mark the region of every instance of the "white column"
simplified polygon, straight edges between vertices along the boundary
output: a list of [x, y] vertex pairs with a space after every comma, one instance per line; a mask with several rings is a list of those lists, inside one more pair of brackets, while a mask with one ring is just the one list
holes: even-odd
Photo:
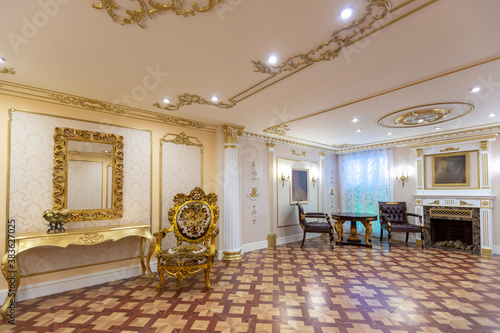
[[317, 184], [318, 188], [319, 212], [325, 212], [326, 210], [324, 207], [324, 199], [325, 201], [324, 192], [325, 194], [324, 187], [324, 181], [323, 181], [325, 177], [324, 169], [324, 161], [326, 153], [324, 152], [319, 152], [320, 158], [320, 163], [318, 173], [318, 179]]
[[243, 133], [243, 127], [227, 124], [223, 125], [225, 142], [224, 169], [224, 228], [224, 247], [222, 260], [238, 260], [242, 258], [241, 247], [240, 209], [239, 192], [240, 194], [239, 181], [238, 148], [237, 140]]
[[276, 217], [276, 213], [274, 209], [275, 190], [275, 183], [276, 177], [273, 176], [276, 174], [276, 162], [274, 156], [274, 151], [275, 143], [271, 142], [268, 142], [268, 185], [269, 183], [268, 189], [269, 193], [270, 231], [267, 237], [268, 244], [268, 248], [272, 248], [276, 247], [276, 238], [275, 227], [277, 224]]

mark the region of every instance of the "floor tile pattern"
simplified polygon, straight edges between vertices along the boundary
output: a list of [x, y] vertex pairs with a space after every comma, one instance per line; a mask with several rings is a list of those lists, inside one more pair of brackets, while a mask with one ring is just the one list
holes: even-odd
[[307, 240], [303, 250], [298, 242], [280, 246], [273, 250], [265, 249], [246, 253], [243, 260], [235, 262], [220, 261], [215, 264], [211, 277], [212, 289], [204, 292], [204, 275], [202, 271], [178, 285], [172, 277], [167, 276], [163, 291], [159, 293], [155, 289], [158, 277], [150, 287], [145, 277], [131, 278], [17, 303], [16, 325], [1, 325], [0, 332], [232, 332], [481, 332], [500, 332], [500, 258], [480, 256], [431, 248], [425, 249], [396, 242], [390, 250], [385, 241], [381, 245], [374, 241], [373, 249], [351, 246], [336, 246], [331, 250], [326, 239], [318, 237]]

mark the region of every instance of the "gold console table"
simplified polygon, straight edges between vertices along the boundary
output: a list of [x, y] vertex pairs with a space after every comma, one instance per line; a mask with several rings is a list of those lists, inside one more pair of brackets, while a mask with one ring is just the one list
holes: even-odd
[[[85, 228], [71, 229], [63, 233], [30, 232], [24, 233], [15, 233], [15, 240], [9, 240], [9, 244], [14, 241], [14, 252], [8, 250], [1, 262], [1, 269], [8, 286], [8, 295], [0, 310], [4, 323], [7, 321], [8, 315], [7, 311], [10, 304], [15, 302], [15, 295], [19, 287], [20, 281], [20, 275], [17, 260], [17, 255], [22, 252], [31, 249], [43, 246], [52, 246], [66, 248], [70, 245], [82, 245], [87, 246], [99, 244], [109, 240], [116, 241], [126, 237], [134, 236], [141, 237], [141, 243], [140, 260], [142, 268], [142, 275], [144, 275], [147, 269], [150, 285], [153, 281], [153, 274], [150, 267], [150, 260], [155, 248], [155, 240], [150, 231], [150, 225], [146, 224], [128, 224], [128, 225]], [[145, 263], [144, 259], [144, 253], [146, 245], [146, 239], [149, 240], [149, 247]], [[12, 292], [12, 286], [10, 281], [15, 275], [15, 292]]]

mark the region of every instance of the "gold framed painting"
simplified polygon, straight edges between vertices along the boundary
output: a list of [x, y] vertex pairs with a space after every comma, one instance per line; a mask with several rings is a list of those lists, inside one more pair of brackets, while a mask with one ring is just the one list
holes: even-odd
[[292, 169], [291, 179], [290, 184], [290, 205], [295, 204], [298, 202], [305, 204], [309, 202], [309, 190], [308, 186], [309, 182], [309, 170], [305, 169]]
[[432, 187], [438, 187], [462, 186], [464, 187], [469, 186], [470, 182], [470, 163], [469, 152], [459, 152], [455, 153], [451, 153], [432, 155], [432, 163], [431, 167], [432, 173]]

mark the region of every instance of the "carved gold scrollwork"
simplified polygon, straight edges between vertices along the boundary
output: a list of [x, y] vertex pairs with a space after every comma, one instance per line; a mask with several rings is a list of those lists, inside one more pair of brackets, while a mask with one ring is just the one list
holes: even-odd
[[293, 156], [301, 157], [303, 157], [301, 156], [306, 157], [306, 152], [304, 151], [300, 154], [296, 153], [296, 151], [292, 149], [291, 151]]
[[16, 74], [16, 71], [12, 68], [10, 68], [4, 67], [0, 69], [0, 74]]
[[463, 201], [460, 201], [460, 206], [473, 206], [473, 204]]
[[354, 21], [334, 31], [330, 40], [322, 43], [318, 46], [305, 54], [298, 54], [290, 57], [281, 64], [275, 66], [271, 66], [259, 61], [252, 61], [255, 67], [254, 71], [263, 73], [274, 74], [278, 74], [287, 71], [293, 71], [299, 67], [313, 64], [317, 62], [332, 60], [337, 57], [341, 50], [355, 41], [355, 39], [360, 37], [365, 33], [372, 29], [375, 22], [382, 19], [388, 15], [391, 8], [391, 4], [390, 0], [371, 0], [369, 4], [366, 8], [366, 12], [362, 18]]
[[283, 136], [286, 136], [287, 132], [290, 130], [287, 125], [283, 125], [278, 125], [267, 128], [263, 130], [265, 132], [271, 134]]
[[435, 201], [428, 203], [431, 205], [439, 205], [440, 204], [440, 200], [435, 200]]
[[[184, 8], [183, 0], [171, 0], [169, 3], [163, 4], [159, 2], [148, 0], [146, 5], [146, 0], [132, 0], [138, 3], [138, 8], [132, 10], [128, 9], [124, 10], [128, 17], [122, 17], [115, 12], [121, 8], [121, 7], [117, 5], [115, 0], [99, 0], [99, 3], [92, 4], [92, 7], [96, 9], [105, 9], [114, 22], [119, 21], [121, 25], [130, 24], [136, 22], [141, 28], [145, 28], [144, 22], [147, 17], [154, 19], [153, 14], [160, 14], [166, 11], [172, 11], [177, 15], [181, 15], [185, 17], [189, 15], [195, 15], [196, 12], [208, 12], [218, 3], [222, 2], [222, 0], [208, 0], [208, 4], [203, 7], [199, 7], [195, 1], [191, 5], [192, 9], [188, 9]], [[149, 5], [152, 8], [148, 8], [148, 3]]]
[[225, 142], [227, 144], [236, 144], [238, 143], [238, 139], [243, 133], [244, 127], [230, 124], [223, 125], [223, 126]]
[[157, 102], [152, 105], [155, 107], [169, 111], [175, 111], [180, 109], [180, 107], [186, 106], [194, 104], [215, 106], [215, 107], [227, 109], [234, 107], [236, 105], [236, 101], [230, 100], [226, 103], [221, 101], [217, 102], [213, 102], [205, 99], [197, 95], [186, 93], [179, 96], [178, 99], [179, 101], [175, 104], [168, 104], [164, 106]]
[[82, 98], [73, 96], [69, 96], [60, 94], [49, 94], [49, 97], [59, 103], [64, 104], [68, 104], [81, 107], [92, 110], [101, 111], [107, 111], [112, 112], [118, 114], [126, 114], [127, 110], [126, 108], [96, 100], [86, 98]]
[[459, 148], [449, 147], [441, 150], [440, 151], [440, 152], [444, 152], [455, 151], [459, 150]]
[[74, 244], [81, 245], [93, 245], [101, 243], [107, 240], [107, 238], [103, 235], [99, 233], [93, 233], [89, 234], [86, 234], [81, 236], [76, 240]]

